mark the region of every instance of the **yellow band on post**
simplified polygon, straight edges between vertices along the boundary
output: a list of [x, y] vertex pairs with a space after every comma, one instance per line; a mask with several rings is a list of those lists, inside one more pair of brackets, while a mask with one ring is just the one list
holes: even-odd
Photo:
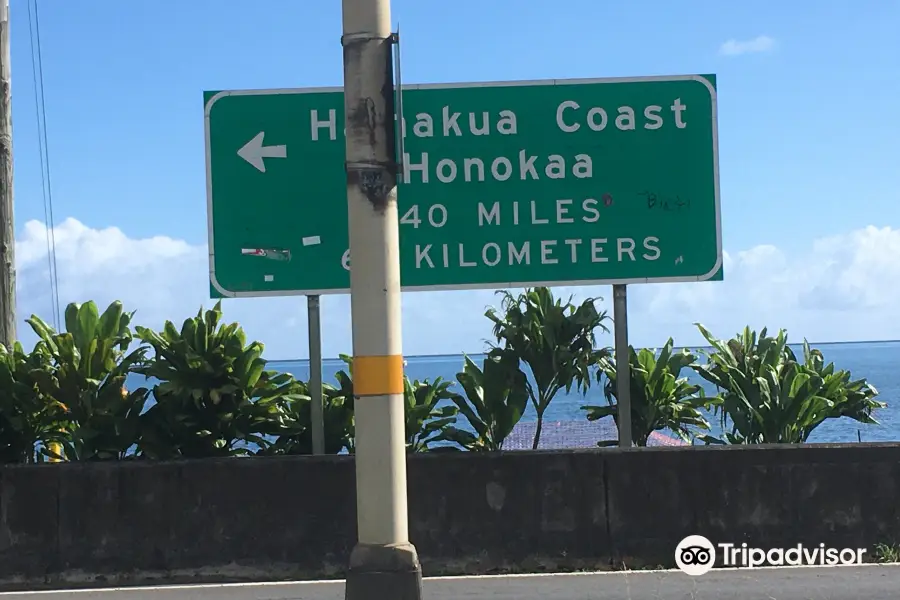
[[400, 394], [404, 393], [403, 359], [402, 355], [392, 355], [388, 356], [354, 356], [352, 364], [354, 396], [372, 396], [394, 394]]

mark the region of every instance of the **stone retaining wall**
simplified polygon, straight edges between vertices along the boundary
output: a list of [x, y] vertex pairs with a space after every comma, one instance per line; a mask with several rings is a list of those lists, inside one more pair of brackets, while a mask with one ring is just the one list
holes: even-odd
[[[850, 444], [842, 445], [659, 448], [416, 455], [409, 458], [410, 530], [426, 574], [479, 573], [507, 570], [595, 569], [623, 563], [630, 566], [671, 565], [674, 547], [686, 534], [703, 534], [715, 542], [745, 542], [761, 548], [802, 544], [866, 548], [900, 539], [900, 444]], [[341, 577], [356, 535], [353, 457], [327, 456], [159, 462], [76, 463], [0, 467], [0, 587], [7, 589], [109, 584]]]

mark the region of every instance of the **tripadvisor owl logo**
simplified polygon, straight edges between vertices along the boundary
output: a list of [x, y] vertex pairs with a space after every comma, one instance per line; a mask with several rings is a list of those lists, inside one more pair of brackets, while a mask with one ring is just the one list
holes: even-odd
[[868, 551], [864, 548], [837, 548], [827, 547], [823, 544], [808, 547], [801, 544], [787, 548], [776, 548], [764, 549], [750, 546], [746, 543], [737, 544], [729, 543], [713, 544], [708, 538], [698, 535], [690, 535], [680, 541], [675, 550], [675, 561], [678, 568], [685, 573], [692, 576], [699, 576], [707, 573], [715, 566], [717, 554], [723, 567], [744, 567], [751, 568], [763, 566], [844, 566], [863, 564], [863, 555]]
[[678, 568], [685, 573], [692, 576], [700, 576], [710, 571], [714, 567], [716, 554], [715, 546], [706, 537], [698, 535], [690, 535], [685, 538], [676, 546], [675, 555], [675, 561]]

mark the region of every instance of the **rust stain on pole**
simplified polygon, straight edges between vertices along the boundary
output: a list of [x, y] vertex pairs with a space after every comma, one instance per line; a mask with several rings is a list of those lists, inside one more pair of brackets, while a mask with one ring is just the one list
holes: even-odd
[[392, 163], [368, 168], [354, 168], [348, 169], [348, 183], [358, 187], [378, 213], [383, 213], [391, 201], [396, 202], [395, 187], [393, 183], [393, 176], [389, 173]]
[[[395, 106], [393, 79], [393, 67], [390, 51], [384, 63], [384, 82], [380, 90], [381, 99], [364, 95], [347, 107], [346, 121], [347, 133], [366, 140], [368, 147], [375, 148], [379, 146], [380, 136], [384, 136], [384, 144], [387, 150], [385, 160], [376, 160], [372, 158], [363, 162], [355, 161], [347, 166], [347, 184], [358, 187], [378, 214], [383, 214], [390, 203], [396, 201], [396, 176], [398, 172], [398, 166], [395, 159], [396, 147], [394, 120]], [[344, 38], [343, 42], [344, 60], [346, 64], [360, 65], [363, 52], [367, 46], [373, 43], [391, 45], [391, 39]], [[379, 114], [377, 100], [381, 100], [384, 114]]]

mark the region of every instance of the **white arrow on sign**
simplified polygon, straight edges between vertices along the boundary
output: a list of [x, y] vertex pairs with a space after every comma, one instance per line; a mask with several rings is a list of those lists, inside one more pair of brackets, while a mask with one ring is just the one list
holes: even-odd
[[237, 152], [237, 154], [261, 172], [266, 173], [264, 158], [287, 158], [287, 152], [286, 145], [263, 146], [265, 131], [261, 131], [242, 147]]

